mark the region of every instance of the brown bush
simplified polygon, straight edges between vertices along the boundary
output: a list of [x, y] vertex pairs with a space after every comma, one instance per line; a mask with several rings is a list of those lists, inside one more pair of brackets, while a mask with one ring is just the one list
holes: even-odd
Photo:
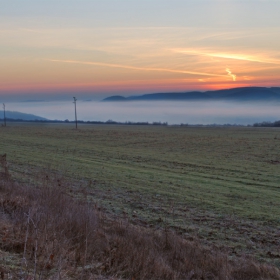
[[40, 279], [98, 279], [97, 275], [107, 277], [112, 276], [124, 279], [280, 279], [280, 273], [278, 269], [246, 259], [237, 259], [230, 262], [227, 256], [217, 250], [204, 248], [197, 242], [189, 242], [173, 232], [166, 230], [154, 230], [132, 225], [121, 219], [114, 219], [86, 201], [73, 198], [67, 194], [67, 186], [59, 180], [46, 178], [40, 187], [36, 188], [17, 184], [10, 181], [4, 181], [0, 182], [1, 197], [0, 202], [2, 215], [0, 221], [1, 249], [7, 252], [20, 254], [21, 262], [11, 273], [16, 277], [23, 279], [35, 278]]

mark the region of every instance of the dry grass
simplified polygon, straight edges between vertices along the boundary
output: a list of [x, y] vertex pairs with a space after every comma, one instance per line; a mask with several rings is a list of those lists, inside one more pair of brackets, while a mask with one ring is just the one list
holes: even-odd
[[9, 173], [7, 161], [6, 156], [6, 154], [2, 155], [0, 155], [0, 169], [1, 167], [2, 171], [0, 171], [0, 179], [10, 180], [8, 179], [10, 179], [10, 175]]
[[129, 224], [125, 219], [116, 219], [107, 215], [95, 205], [90, 204], [86, 199], [76, 199], [70, 196], [67, 184], [59, 179], [44, 177], [40, 187], [35, 188], [4, 180], [0, 182], [0, 244], [2, 253], [18, 256], [14, 263], [8, 263], [7, 257], [3, 256], [0, 268], [2, 280], [11, 277], [15, 279], [106, 279], [151, 279], [280, 279], [280, 273], [278, 269], [265, 264], [261, 264], [245, 258], [230, 260], [227, 255], [213, 248], [205, 248], [197, 241], [191, 242], [168, 230], [155, 230]]

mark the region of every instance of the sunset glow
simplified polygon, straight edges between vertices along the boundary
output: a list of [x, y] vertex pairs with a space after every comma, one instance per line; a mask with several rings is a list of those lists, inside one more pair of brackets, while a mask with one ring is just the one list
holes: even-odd
[[99, 99], [103, 96], [116, 94], [129, 95], [144, 93], [174, 91], [207, 90], [246, 86], [280, 86], [279, 78], [280, 72], [280, 21], [278, 13], [280, 6], [279, 1], [243, 1], [239, 0], [217, 1], [176, 1], [136, 1], [120, 0], [117, 5], [113, 0], [98, 1], [36, 1], [28, 0], [14, 5], [12, 1], [1, 1], [0, 18], [0, 95], [6, 98], [13, 96], [57, 96], [61, 97], [70, 95], [74, 92], [82, 96]]

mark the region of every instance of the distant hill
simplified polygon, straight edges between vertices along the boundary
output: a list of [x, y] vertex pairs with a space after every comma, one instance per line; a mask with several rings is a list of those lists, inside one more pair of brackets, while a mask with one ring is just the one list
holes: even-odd
[[179, 92], [161, 93], [155, 93], [136, 96], [122, 97], [124, 96], [112, 96], [101, 100], [107, 102], [122, 101], [159, 101], [170, 100], [177, 101], [206, 100], [214, 100], [237, 101], [280, 101], [280, 87], [274, 87], [270, 88], [262, 87], [243, 87], [241, 88], [236, 88], [220, 90], [203, 92], [197, 91], [185, 92], [177, 93]]
[[105, 98], [104, 101], [125, 101], [128, 99], [122, 96], [110, 96], [112, 97]]
[[205, 93], [197, 91], [198, 92], [194, 92], [176, 93], [177, 92], [169, 93], [161, 93], [147, 94], [139, 96], [132, 96], [125, 99], [132, 101], [135, 100], [195, 100], [193, 99], [199, 100], [203, 100], [210, 99], [211, 97]]
[[[28, 114], [14, 111], [6, 111], [6, 117], [7, 119], [20, 120], [24, 120], [28, 121], [35, 120], [48, 120], [48, 119], [38, 116], [32, 114]], [[0, 119], [3, 119], [4, 117], [4, 112], [2, 111], [0, 111]]]
[[268, 101], [279, 100], [280, 102], [280, 88], [275, 88], [255, 87], [246, 87], [242, 88], [236, 88], [232, 89], [224, 90], [209, 92], [207, 93], [209, 94], [216, 99], [230, 100], [241, 101]]

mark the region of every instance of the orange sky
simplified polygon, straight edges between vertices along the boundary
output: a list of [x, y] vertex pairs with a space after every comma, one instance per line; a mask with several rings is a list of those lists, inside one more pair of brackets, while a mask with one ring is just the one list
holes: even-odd
[[115, 94], [129, 95], [152, 92], [167, 91], [208, 90], [243, 86], [280, 86], [280, 19], [277, 13], [280, 7], [277, 1], [242, 1], [236, 0], [214, 1], [167, 1], [163, 0], [137, 1], [120, 0], [117, 7], [114, 1], [106, 0], [102, 4], [98, 1], [64, 1], [44, 3], [29, 0], [15, 8], [10, 1], [4, 2], [0, 12], [0, 96], [17, 95], [34, 97], [78, 94], [88, 97], [98, 98]]

